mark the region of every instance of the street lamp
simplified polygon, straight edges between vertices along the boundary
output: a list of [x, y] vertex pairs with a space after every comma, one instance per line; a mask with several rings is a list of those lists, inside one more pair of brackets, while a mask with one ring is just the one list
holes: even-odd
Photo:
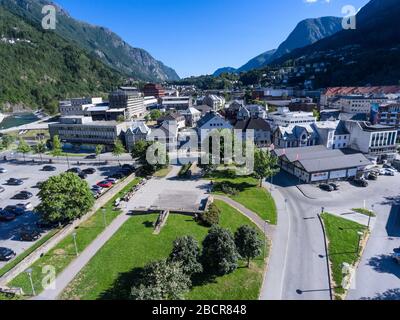
[[321, 214], [324, 214], [325, 210], [325, 208], [323, 206], [321, 209]]
[[77, 244], [76, 238], [77, 234], [75, 231], [72, 235], [73, 236], [74, 244], [77, 258], [79, 255]]
[[357, 233], [359, 237], [358, 246], [357, 253], [361, 252], [360, 251], [361, 241], [364, 234], [363, 232], [359, 232]]
[[[66, 152], [66, 156], [67, 160], [68, 169], [70, 169], [70, 165], [69, 160], [68, 152]], [[68, 141], [66, 140], [62, 140], [63, 143], [66, 143]]]
[[30, 268], [25, 271], [28, 275], [30, 282], [33, 296], [36, 296], [36, 292], [34, 286], [32, 278], [32, 272], [33, 272], [32, 268]]

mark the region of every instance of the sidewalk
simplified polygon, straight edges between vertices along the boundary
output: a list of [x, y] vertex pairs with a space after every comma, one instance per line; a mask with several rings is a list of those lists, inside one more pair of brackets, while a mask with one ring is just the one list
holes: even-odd
[[290, 219], [284, 198], [275, 185], [271, 191], [271, 184], [267, 183], [264, 183], [264, 187], [270, 192], [276, 204], [278, 217], [278, 224], [273, 234], [272, 241], [272, 246], [270, 254], [269, 261], [260, 295], [260, 300], [282, 300], [284, 277], [285, 273], [289, 239], [290, 227]]
[[104, 245], [120, 228], [130, 217], [127, 213], [123, 213], [116, 218], [89, 246], [81, 253], [78, 258], [71, 263], [55, 280], [55, 289], [48, 289], [44, 290], [41, 294], [36, 297], [32, 298], [32, 300], [57, 300], [57, 299], [68, 285]]

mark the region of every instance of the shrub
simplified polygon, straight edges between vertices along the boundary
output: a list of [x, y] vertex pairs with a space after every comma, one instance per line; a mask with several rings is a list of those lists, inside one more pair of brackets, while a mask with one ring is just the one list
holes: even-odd
[[219, 208], [213, 203], [209, 206], [208, 210], [199, 216], [198, 219], [199, 224], [204, 225], [202, 226], [210, 227], [214, 225], [218, 225], [221, 212]]

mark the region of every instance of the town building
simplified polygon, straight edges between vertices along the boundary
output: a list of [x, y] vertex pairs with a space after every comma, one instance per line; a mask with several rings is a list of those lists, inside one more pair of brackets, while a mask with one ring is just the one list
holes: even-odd
[[323, 145], [329, 149], [343, 149], [349, 147], [350, 139], [350, 134], [345, 125], [344, 121], [320, 121], [310, 125], [317, 132], [319, 139], [319, 144]]
[[89, 107], [104, 103], [102, 98], [74, 98], [69, 100], [59, 102], [59, 111], [62, 117], [63, 116], [82, 116], [85, 114], [85, 110]]
[[254, 136], [254, 144], [258, 147], [268, 147], [271, 143], [271, 128], [269, 124], [266, 120], [259, 118], [251, 118], [244, 120], [238, 120], [233, 128], [236, 130], [240, 130], [241, 133], [240, 138], [243, 142], [246, 140], [246, 134], [252, 129]]
[[225, 114], [225, 117], [229, 120], [236, 121], [237, 119], [238, 113], [240, 109], [244, 106], [244, 101], [235, 100], [231, 103], [230, 103], [229, 107], [224, 110]]
[[237, 114], [237, 120], [245, 120], [250, 118], [254, 118], [267, 119], [267, 108], [261, 105], [245, 105], [247, 106], [242, 106], [239, 110]]
[[208, 137], [210, 133], [216, 130], [220, 130], [227, 129], [232, 130], [233, 126], [220, 115], [219, 113], [215, 112], [212, 112], [208, 113], [199, 120], [197, 124], [198, 133], [200, 138], [201, 143], [202, 142]]
[[[384, 104], [372, 106], [371, 119], [372, 124], [379, 124], [383, 125], [392, 126], [396, 128], [400, 133], [400, 103], [396, 102]], [[397, 136], [400, 138], [400, 135]]]
[[313, 146], [318, 144], [318, 134], [314, 130], [310, 124], [305, 124], [303, 125], [298, 125], [280, 126], [276, 128], [273, 132], [273, 136], [272, 141], [275, 147], [280, 148], [293, 148]]
[[186, 126], [191, 127], [195, 127], [200, 119], [202, 115], [202, 114], [200, 111], [193, 107], [191, 107], [187, 109], [180, 112], [185, 118], [186, 122]]
[[305, 183], [318, 183], [326, 181], [332, 181], [346, 179], [361, 176], [366, 168], [372, 164], [362, 153], [347, 153], [343, 150], [337, 149], [333, 150], [321, 145], [287, 149], [276, 149], [272, 152], [279, 158], [278, 163], [281, 169], [295, 176], [301, 181]]
[[225, 98], [212, 94], [205, 96], [202, 103], [211, 107], [213, 109], [211, 110], [217, 111], [225, 107]]
[[130, 87], [120, 87], [119, 89], [109, 94], [109, 105], [110, 109], [108, 111], [111, 119], [117, 119], [120, 115], [124, 116], [126, 120], [136, 119], [144, 116], [146, 112], [146, 108], [144, 104], [144, 100], [143, 96], [136, 88]]
[[51, 138], [57, 135], [63, 143], [72, 145], [77, 149], [89, 147], [93, 148], [97, 145], [100, 144], [105, 146], [106, 150], [112, 150], [116, 139], [120, 139], [124, 141], [124, 134], [130, 124], [126, 122], [119, 123], [115, 121], [93, 121], [91, 117], [77, 116], [67, 116], [60, 118], [60, 123], [53, 123], [49, 124], [49, 130]]
[[151, 133], [151, 129], [146, 125], [144, 121], [135, 121], [130, 125], [125, 134], [125, 144], [128, 152], [132, 152], [132, 150], [135, 144], [140, 141], [147, 141], [148, 137]]
[[190, 96], [165, 96], [161, 98], [161, 106], [167, 110], [175, 109], [173, 110], [185, 110], [188, 108], [192, 107], [193, 104], [192, 99]]
[[317, 119], [312, 112], [290, 112], [289, 108], [285, 107], [279, 107], [277, 111], [268, 113], [268, 120], [274, 129], [275, 128], [280, 126], [299, 125], [315, 123]]
[[160, 98], [165, 96], [165, 89], [159, 84], [158, 84], [149, 83], [144, 86], [143, 91], [145, 97], [151, 97]]
[[178, 130], [182, 129], [186, 127], [186, 119], [181, 113], [175, 112], [171, 112], [163, 116], [156, 120], [159, 126], [165, 122], [170, 122], [175, 125], [177, 126]]
[[374, 125], [368, 122], [356, 121], [346, 121], [345, 126], [350, 134], [349, 148], [362, 152], [369, 158], [377, 162], [386, 161], [392, 162], [395, 158], [397, 153], [397, 144], [396, 146], [398, 132], [396, 128], [392, 126], [378, 125], [380, 124]]
[[343, 112], [351, 114], [371, 114], [371, 108], [373, 104], [381, 104], [387, 101], [388, 99], [384, 97], [379, 97], [369, 96], [369, 97], [357, 95], [350, 96], [341, 96], [334, 100], [329, 104], [329, 108], [337, 109]]

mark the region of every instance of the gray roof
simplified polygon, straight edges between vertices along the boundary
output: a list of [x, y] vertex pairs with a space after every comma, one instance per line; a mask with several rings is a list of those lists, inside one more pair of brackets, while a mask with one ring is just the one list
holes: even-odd
[[304, 168], [309, 173], [325, 171], [338, 170], [371, 165], [371, 163], [363, 154], [359, 153], [347, 154], [342, 150], [334, 150], [328, 149], [321, 145], [316, 146], [306, 147], [299, 148], [279, 149], [274, 150], [274, 153], [280, 157], [284, 156], [291, 162], [299, 162]]
[[221, 115], [215, 112], [209, 112], [198, 121], [197, 125], [199, 128], [203, 126], [213, 119], [213, 118], [217, 117], [223, 119], [225, 121]]

